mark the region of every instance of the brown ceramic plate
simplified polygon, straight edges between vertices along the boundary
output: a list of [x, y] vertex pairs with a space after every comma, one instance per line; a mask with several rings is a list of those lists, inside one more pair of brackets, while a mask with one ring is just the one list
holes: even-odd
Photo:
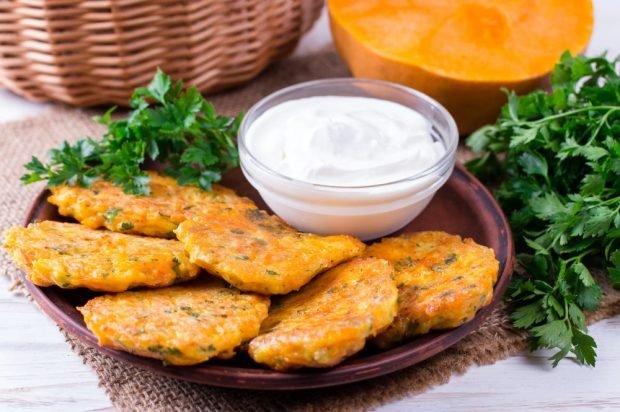
[[[85, 343], [110, 356], [156, 373], [209, 385], [249, 389], [286, 390], [325, 387], [354, 382], [387, 374], [410, 366], [427, 359], [456, 343], [481, 324], [501, 300], [510, 280], [513, 266], [513, 245], [508, 224], [498, 205], [482, 184], [458, 165], [453, 174], [426, 209], [416, 220], [400, 231], [439, 230], [472, 238], [479, 243], [493, 248], [500, 263], [500, 272], [491, 304], [478, 312], [474, 319], [457, 328], [428, 334], [393, 349], [381, 352], [367, 349], [337, 366], [320, 370], [303, 370], [287, 373], [272, 371], [255, 364], [245, 355], [241, 354], [231, 361], [217, 361], [189, 367], [165, 366], [159, 361], [136, 356], [120, 351], [98, 346], [96, 338], [85, 326], [81, 316], [75, 308], [96, 294], [82, 290], [64, 290], [55, 287], [40, 288], [27, 281], [25, 283], [31, 295], [51, 318], [61, 327]], [[25, 224], [37, 220], [65, 220], [58, 215], [56, 208], [46, 201], [49, 192], [45, 191], [37, 198], [26, 219]], [[260, 206], [265, 207], [259, 196], [237, 170], [229, 174], [224, 183], [256, 201]]]

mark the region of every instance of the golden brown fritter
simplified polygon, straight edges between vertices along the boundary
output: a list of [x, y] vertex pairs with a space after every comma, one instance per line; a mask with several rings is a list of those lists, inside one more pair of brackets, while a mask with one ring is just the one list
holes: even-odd
[[140, 286], [159, 287], [194, 278], [200, 269], [190, 261], [180, 242], [173, 240], [148, 238], [93, 229], [77, 224], [44, 221], [38, 223], [30, 224], [27, 228], [15, 226], [6, 231], [4, 247], [32, 283], [41, 286], [57, 285], [63, 288], [72, 288], [83, 287], [98, 291], [117, 292]]
[[363, 348], [367, 339], [378, 334], [392, 322], [397, 310], [397, 290], [393, 277], [393, 268], [386, 260], [372, 258], [358, 258], [340, 265], [321, 275], [296, 293], [285, 297], [273, 306], [269, 316], [261, 325], [261, 334], [250, 342], [249, 354], [256, 361], [277, 370], [283, 370], [302, 367], [327, 367], [335, 365]]
[[244, 293], [228, 287], [220, 280], [212, 278], [183, 285], [159, 289], [127, 292], [96, 297], [77, 309], [83, 314], [86, 325], [97, 337], [100, 345], [122, 350], [138, 355], [159, 359], [169, 364], [180, 365], [198, 364], [214, 357], [230, 358], [236, 347], [257, 335], [262, 321], [266, 318], [269, 306], [269, 298], [257, 295]]
[[210, 192], [195, 187], [178, 185], [175, 179], [155, 172], [149, 172], [151, 179], [149, 185], [152, 194], [145, 196], [132, 195], [124, 193], [121, 188], [103, 180], [96, 181], [88, 188], [69, 186], [59, 186], [50, 188], [52, 194], [47, 201], [58, 206], [60, 214], [73, 217], [81, 223], [93, 229], [104, 227], [113, 231], [159, 237], [174, 238], [174, 231], [179, 223], [191, 217], [210, 211], [229, 208], [244, 209], [252, 209], [257, 208], [250, 199], [238, 196], [231, 190], [215, 184]]
[[199, 219], [188, 220], [179, 225], [175, 233], [190, 255], [191, 261], [242, 290], [266, 294], [284, 294], [298, 289], [308, 282], [317, 274], [359, 254], [364, 250], [365, 246], [361, 241], [350, 236], [322, 236], [297, 232], [278, 218], [258, 210], [229, 210], [206, 216]]
[[399, 307], [397, 317], [389, 328], [374, 340], [379, 347], [389, 347], [413, 336], [426, 333], [433, 329], [443, 329], [456, 327], [472, 319], [478, 309], [490, 303], [493, 295], [493, 287], [497, 279], [499, 264], [492, 249], [477, 244], [471, 239], [465, 239], [442, 232], [429, 231], [409, 234], [394, 238], [387, 238], [370, 246], [363, 255], [386, 259], [394, 265], [396, 282], [399, 289]]

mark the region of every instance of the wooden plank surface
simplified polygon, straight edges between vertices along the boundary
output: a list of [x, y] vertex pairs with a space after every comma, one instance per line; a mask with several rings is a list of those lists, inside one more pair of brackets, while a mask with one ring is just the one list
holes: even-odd
[[[465, 375], [454, 377], [449, 384], [437, 387], [419, 396], [399, 400], [383, 407], [382, 411], [468, 411], [483, 410], [488, 411], [555, 410], [559, 411], [620, 410], [620, 391], [617, 386], [620, 375], [620, 346], [617, 342], [620, 331], [620, 317], [594, 324], [591, 331], [599, 346], [598, 364], [596, 369], [580, 367], [570, 361], [564, 361], [556, 369], [552, 369], [546, 359], [548, 352], [525, 353], [499, 362], [494, 365], [470, 369]], [[94, 373], [73, 354], [55, 325], [25, 298], [13, 296], [8, 290], [8, 281], [0, 276], [0, 411], [95, 411], [110, 410], [110, 402], [98, 386]], [[593, 54], [608, 50], [613, 57], [620, 53], [620, 0], [595, 0], [596, 26], [589, 52]], [[0, 122], [14, 119], [36, 113], [43, 106], [26, 102], [0, 89]], [[302, 42], [299, 53], [304, 53], [320, 47], [330, 41], [326, 21], [322, 19], [309, 36]]]

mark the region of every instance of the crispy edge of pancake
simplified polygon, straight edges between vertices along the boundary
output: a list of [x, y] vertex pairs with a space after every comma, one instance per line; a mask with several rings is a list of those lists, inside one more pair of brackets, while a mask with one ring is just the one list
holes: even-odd
[[31, 282], [40, 286], [58, 286], [64, 288], [86, 287], [92, 290], [108, 292], [119, 292], [136, 287], [161, 287], [194, 278], [198, 275], [199, 267], [191, 263], [181, 244], [177, 241], [128, 235], [106, 231], [94, 230], [78, 224], [49, 221], [44, 221], [31, 224], [27, 227], [13, 226], [4, 232], [4, 248]]
[[459, 236], [437, 231], [429, 231], [408, 234], [395, 238], [387, 238], [368, 247], [364, 255], [387, 259], [395, 266], [397, 283], [399, 290], [399, 309], [398, 314], [392, 325], [383, 333], [375, 338], [373, 343], [382, 348], [389, 348], [403, 341], [432, 330], [454, 328], [472, 319], [480, 308], [489, 304], [493, 296], [493, 288], [499, 272], [499, 264], [492, 249], [477, 244], [471, 239], [463, 239]]
[[259, 333], [261, 322], [267, 317], [270, 301], [268, 297], [238, 291], [229, 287], [219, 280], [213, 278], [206, 280], [199, 280], [188, 284], [159, 289], [132, 291], [95, 297], [78, 309], [82, 314], [88, 329], [94, 333], [101, 345], [138, 355], [161, 360], [166, 364], [181, 365], [193, 365], [215, 358], [227, 359], [233, 356], [239, 346]]
[[260, 335], [252, 340], [249, 345], [249, 354], [256, 361], [277, 370], [285, 370], [303, 367], [317, 368], [334, 366], [363, 348], [368, 338], [376, 335], [389, 326], [396, 314], [397, 308], [397, 290], [393, 277], [393, 268], [386, 260], [372, 258], [357, 258], [340, 265], [320, 275], [298, 292], [284, 297], [273, 306], [269, 316], [263, 323]]
[[322, 236], [298, 232], [276, 217], [259, 210], [232, 211], [225, 212], [183, 222], [176, 231], [177, 236], [184, 245], [190, 256], [191, 261], [211, 273], [224, 279], [239, 289], [267, 294], [285, 294], [300, 288], [318, 274], [362, 253], [365, 248], [364, 244], [356, 238], [346, 235]]
[[194, 186], [179, 186], [174, 178], [151, 171], [149, 174], [151, 178], [150, 186], [152, 193], [148, 196], [141, 196], [124, 193], [121, 188], [105, 180], [98, 180], [88, 188], [73, 186], [58, 186], [50, 188], [52, 195], [47, 198], [48, 202], [57, 206], [61, 215], [73, 217], [81, 223], [94, 229], [104, 227], [111, 231], [157, 237], [174, 238], [174, 231], [181, 222], [197, 215], [226, 208], [255, 209], [256, 205], [248, 198], [237, 195], [233, 190], [220, 185], [213, 185], [212, 191], [206, 191]]

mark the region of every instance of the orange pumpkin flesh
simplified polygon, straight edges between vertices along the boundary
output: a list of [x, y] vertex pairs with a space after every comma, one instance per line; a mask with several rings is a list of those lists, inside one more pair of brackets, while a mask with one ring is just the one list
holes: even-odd
[[577, 54], [585, 49], [592, 31], [593, 13], [591, 0], [330, 0], [328, 3], [332, 32], [337, 49], [355, 76], [387, 80], [415, 88], [439, 100], [455, 117], [461, 134], [466, 134], [487, 123], [493, 122], [506, 99], [501, 87], [524, 93], [540, 85], [565, 49]]

